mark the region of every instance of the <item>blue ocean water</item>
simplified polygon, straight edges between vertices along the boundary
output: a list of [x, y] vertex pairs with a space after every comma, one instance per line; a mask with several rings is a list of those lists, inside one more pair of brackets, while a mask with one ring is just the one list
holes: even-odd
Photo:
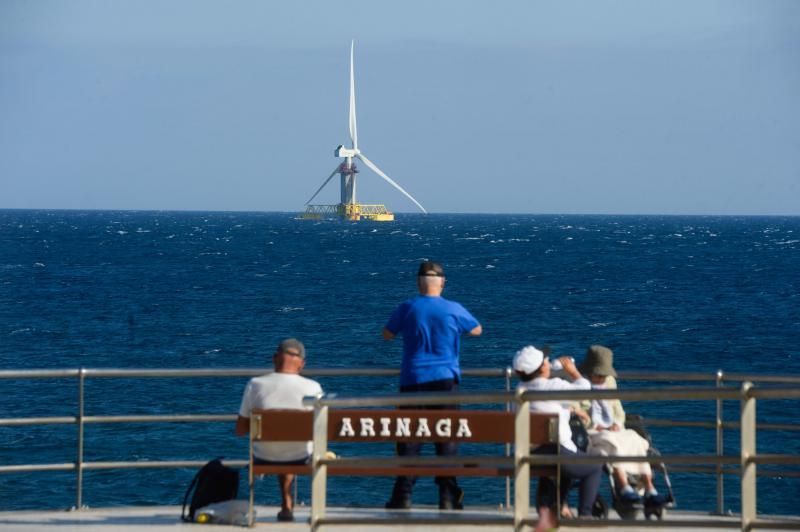
[[[462, 367], [499, 368], [507, 366], [514, 351], [526, 343], [549, 344], [558, 353], [581, 357], [587, 345], [598, 342], [613, 348], [619, 370], [683, 371], [800, 374], [800, 217], [549, 216], [519, 215], [400, 215], [394, 224], [298, 221], [293, 214], [177, 212], [0, 211], [0, 366], [6, 369], [65, 368], [157, 368], [266, 367], [278, 339], [295, 335], [307, 343], [309, 368], [398, 367], [400, 343], [384, 343], [379, 333], [394, 305], [413, 294], [417, 263], [425, 258], [442, 261], [449, 276], [445, 296], [460, 301], [483, 323], [485, 335], [462, 343]], [[85, 461], [246, 458], [246, 443], [226, 424], [175, 424], [87, 425]], [[94, 379], [86, 382], [86, 415], [178, 413], [236, 413], [246, 379]], [[192, 470], [86, 471], [84, 501], [91, 506], [179, 503]], [[74, 381], [50, 380], [0, 381], [0, 417], [75, 415], [77, 391]], [[75, 461], [75, 427], [0, 427], [0, 464], [14, 464]], [[74, 474], [67, 473], [0, 474], [0, 510], [68, 506], [74, 504]], [[391, 479], [332, 479], [330, 503], [382, 505], [390, 490]], [[714, 432], [703, 429], [653, 429], [657, 446], [666, 453], [714, 453]], [[712, 477], [675, 472], [672, 479], [681, 508], [711, 510], [716, 499]], [[796, 512], [799, 478], [759, 479], [759, 511]], [[713, 403], [635, 403], [626, 408], [650, 416], [713, 421]], [[394, 391], [394, 378], [321, 378], [326, 391], [361, 393]], [[498, 504], [504, 500], [504, 481], [465, 479], [466, 504]], [[800, 452], [797, 434], [783, 431], [760, 434], [760, 452]], [[800, 411], [796, 402], [760, 402], [759, 420], [771, 422], [793, 421]], [[414, 501], [436, 503], [432, 480], [421, 479]], [[463, 390], [501, 388], [504, 382], [467, 377]], [[726, 507], [738, 509], [737, 477], [726, 478]], [[271, 482], [257, 491], [261, 502], [275, 504], [278, 498]], [[726, 434], [726, 450], [736, 453], [739, 433]], [[734, 421], [739, 405], [727, 404], [726, 413]], [[301, 499], [309, 500], [306, 480], [300, 482]], [[392, 454], [391, 446], [376, 446], [375, 453]]]

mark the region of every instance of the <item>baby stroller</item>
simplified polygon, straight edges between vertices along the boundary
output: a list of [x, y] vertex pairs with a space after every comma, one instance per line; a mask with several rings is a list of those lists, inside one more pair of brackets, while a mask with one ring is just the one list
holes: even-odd
[[[620, 497], [610, 465], [606, 465], [605, 469], [608, 474], [612, 499], [612, 506], [622, 520], [635, 520], [640, 510], [643, 512], [645, 518], [649, 520], [654, 517], [660, 520], [664, 516], [666, 509], [675, 507], [675, 499], [668, 473], [664, 463], [655, 463], [650, 465], [654, 472], [661, 471], [666, 490], [664, 495], [654, 499], [643, 498], [636, 502], [625, 501]], [[624, 426], [635, 431], [649, 442], [648, 456], [653, 457], [660, 456], [660, 452], [652, 445], [651, 435], [646, 430], [641, 416], [635, 415], [628, 415]], [[641, 498], [645, 494], [645, 487], [639, 475], [628, 475], [628, 483]], [[608, 517], [608, 505], [599, 494], [595, 502], [593, 514], [597, 517]]]

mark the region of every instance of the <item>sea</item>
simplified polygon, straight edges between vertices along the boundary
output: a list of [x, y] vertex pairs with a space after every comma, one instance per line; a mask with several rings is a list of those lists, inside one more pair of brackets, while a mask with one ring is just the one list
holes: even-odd
[[[401, 343], [383, 341], [380, 332], [394, 306], [415, 294], [415, 275], [420, 260], [440, 260], [448, 276], [444, 296], [461, 302], [483, 324], [484, 336], [462, 340], [462, 368], [506, 368], [516, 350], [528, 344], [550, 346], [555, 354], [581, 358], [591, 343], [611, 347], [617, 371], [708, 373], [710, 387], [716, 372], [800, 376], [800, 217], [399, 214], [393, 223], [300, 220], [296, 213], [0, 210], [0, 366], [4, 369], [129, 368], [269, 368], [276, 343], [287, 335], [300, 338], [307, 346], [309, 368], [399, 368]], [[86, 424], [84, 461], [247, 459], [247, 444], [228, 423]], [[85, 382], [85, 415], [183, 414], [236, 414], [247, 377], [221, 378], [95, 378]], [[195, 469], [90, 470], [85, 472], [83, 503], [91, 507], [180, 503]], [[0, 418], [77, 415], [76, 379], [0, 379]], [[0, 426], [0, 464], [74, 463], [77, 431], [73, 425]], [[75, 500], [75, 472], [0, 473], [0, 510], [71, 507]], [[329, 505], [382, 505], [389, 496], [392, 478], [331, 478]], [[664, 454], [715, 453], [715, 432], [706, 428], [653, 427], [653, 444]], [[711, 511], [716, 507], [715, 476], [668, 470], [678, 508]], [[626, 402], [626, 411], [652, 419], [714, 421], [714, 402]], [[759, 477], [758, 511], [764, 513], [797, 513], [800, 481], [796, 476]], [[320, 377], [326, 391], [345, 395], [395, 392], [397, 377]], [[466, 505], [496, 506], [505, 503], [504, 479], [462, 479]], [[758, 452], [800, 454], [799, 433], [786, 430], [760, 431]], [[763, 400], [757, 410], [760, 423], [793, 423], [800, 412], [797, 401]], [[503, 378], [464, 377], [462, 391], [504, 389]], [[436, 504], [434, 480], [421, 478], [414, 493], [414, 504]], [[725, 475], [725, 509], [739, 511], [738, 476]], [[258, 503], [278, 504], [275, 482], [263, 481], [257, 492]], [[686, 381], [650, 383], [620, 380], [620, 388], [695, 385]], [[725, 430], [725, 452], [738, 454], [739, 432]], [[725, 402], [725, 420], [737, 421], [739, 403]], [[299, 480], [299, 503], [309, 503], [308, 480]], [[392, 455], [392, 445], [376, 444], [368, 454]], [[343, 456], [362, 451], [345, 446], [332, 447]], [[656, 482], [664, 490], [663, 474]]]

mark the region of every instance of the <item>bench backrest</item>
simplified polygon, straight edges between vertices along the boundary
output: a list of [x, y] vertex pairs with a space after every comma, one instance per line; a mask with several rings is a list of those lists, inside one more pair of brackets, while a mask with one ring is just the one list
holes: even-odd
[[[513, 412], [473, 410], [359, 409], [330, 409], [328, 415], [328, 441], [373, 442], [437, 442], [448, 441], [486, 443], [514, 443], [514, 416]], [[251, 414], [251, 440], [256, 441], [304, 441], [312, 439], [313, 411], [287, 410], [253, 410]], [[531, 444], [537, 445], [558, 442], [558, 416], [553, 414], [531, 413], [530, 428]]]

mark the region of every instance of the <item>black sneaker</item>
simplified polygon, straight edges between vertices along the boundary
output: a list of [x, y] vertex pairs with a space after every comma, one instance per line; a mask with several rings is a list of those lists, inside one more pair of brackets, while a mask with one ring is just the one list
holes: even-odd
[[411, 499], [409, 495], [405, 494], [399, 496], [394, 494], [385, 504], [386, 509], [411, 509]]
[[439, 506], [439, 510], [463, 510], [463, 501], [464, 493], [462, 489], [457, 487], [452, 489], [440, 489]]
[[290, 522], [294, 521], [293, 513], [291, 510], [281, 509], [277, 515], [277, 520], [280, 522]]

